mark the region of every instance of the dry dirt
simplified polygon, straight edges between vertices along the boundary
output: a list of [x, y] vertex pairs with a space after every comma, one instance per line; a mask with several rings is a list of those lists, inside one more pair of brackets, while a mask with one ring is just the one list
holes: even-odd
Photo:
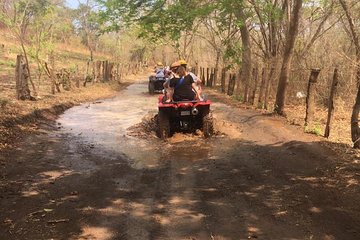
[[31, 134], [16, 148], [1, 152], [0, 161], [0, 239], [155, 239], [287, 239], [318, 239], [322, 240], [343, 239], [360, 239], [359, 173], [360, 161], [357, 157], [344, 157], [323, 144], [321, 138], [305, 134], [299, 127], [287, 124], [284, 119], [270, 116], [241, 106], [234, 108], [232, 103], [211, 92], [208, 97], [214, 101], [212, 108], [216, 123], [217, 135], [205, 141], [200, 135], [176, 134], [166, 142], [157, 139], [152, 126], [156, 112], [156, 96], [147, 95], [146, 81], [140, 81], [130, 86], [111, 99], [77, 106], [67, 111], [55, 122], [43, 124], [36, 134]]

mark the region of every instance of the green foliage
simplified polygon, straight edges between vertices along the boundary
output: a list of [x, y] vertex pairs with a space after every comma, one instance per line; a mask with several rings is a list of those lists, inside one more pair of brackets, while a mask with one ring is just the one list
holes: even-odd
[[9, 99], [1, 97], [0, 98], [0, 108], [4, 108], [11, 103]]
[[1, 65], [14, 68], [15, 66], [16, 68], [16, 63], [14, 61], [10, 60], [4, 61], [6, 60], [0, 60], [0, 65]]
[[323, 134], [323, 130], [321, 125], [320, 123], [316, 123], [311, 126], [309, 126], [305, 127], [305, 132], [308, 133], [314, 134], [318, 136], [321, 136]]
[[231, 98], [237, 101], [242, 102], [243, 102], [244, 99], [243, 96], [239, 95], [232, 95]]

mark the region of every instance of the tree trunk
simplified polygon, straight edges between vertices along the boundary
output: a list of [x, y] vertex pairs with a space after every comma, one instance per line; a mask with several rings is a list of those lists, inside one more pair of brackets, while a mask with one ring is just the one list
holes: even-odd
[[356, 98], [356, 101], [353, 107], [352, 115], [351, 120], [351, 130], [352, 140], [354, 144], [354, 148], [360, 149], [360, 133], [359, 122], [360, 102], [360, 61], [357, 61], [358, 66], [357, 67], [357, 76], [358, 90]]
[[351, 132], [352, 140], [354, 144], [354, 148], [360, 149], [360, 132], [358, 120], [359, 116], [360, 108], [360, 45], [358, 33], [357, 33], [353, 18], [345, 0], [339, 0], [341, 5], [343, 8], [345, 12], [349, 25], [349, 27], [352, 39], [355, 46], [356, 54], [356, 59], [357, 71], [356, 77], [358, 86], [358, 90], [355, 103], [353, 107], [352, 115], [351, 120]]
[[201, 81], [202, 79], [202, 85], [206, 85], [205, 72], [205, 68], [202, 68], [202, 76]]
[[223, 68], [221, 74], [221, 92], [224, 93], [225, 93], [225, 84], [226, 70], [227, 69]]
[[270, 70], [270, 71], [267, 81], [265, 89], [264, 107], [267, 111], [268, 109], [268, 102], [270, 94], [271, 86], [273, 78], [275, 72], [275, 68], [273, 66]]
[[211, 69], [207, 68], [207, 70], [206, 74], [207, 72], [206, 77], [206, 86], [209, 87], [210, 85], [210, 70]]
[[209, 86], [212, 87], [213, 87], [213, 84], [215, 75], [213, 71], [211, 71], [210, 78], [210, 82]]
[[252, 77], [253, 77], [254, 87], [252, 93], [251, 100], [250, 98], [250, 102], [253, 106], [255, 103], [256, 93], [258, 85], [258, 67], [254, 67], [256, 68], [253, 68], [253, 72]]
[[264, 95], [265, 88], [266, 76], [266, 71], [264, 67], [262, 70], [262, 73], [261, 82], [259, 95], [258, 102], [258, 108], [262, 108], [264, 107], [264, 103], [262, 99], [263, 99]]
[[328, 115], [327, 120], [324, 137], [329, 138], [330, 134], [331, 127], [332, 125], [332, 121], [334, 113], [334, 98], [335, 98], [337, 94], [338, 76], [338, 70], [337, 67], [334, 71], [333, 79], [330, 93], [328, 105]]
[[315, 95], [317, 79], [320, 72], [320, 69], [312, 69], [311, 72], [309, 79], [307, 91], [306, 106], [305, 126], [307, 126], [312, 123], [313, 117], [314, 117], [315, 107]]
[[295, 0], [293, 11], [293, 15], [290, 21], [290, 26], [286, 36], [285, 48], [283, 56], [283, 61], [277, 89], [276, 99], [274, 112], [280, 115], [285, 115], [284, 109], [285, 105], [285, 101], [286, 91], [289, 79], [289, 74], [294, 45], [298, 31], [298, 27], [299, 23], [301, 9], [303, 0]]
[[230, 74], [229, 80], [228, 91], [228, 95], [231, 96], [233, 95], [235, 87], [236, 79], [236, 74], [232, 74], [231, 76]]
[[27, 72], [28, 76], [28, 80], [29, 80], [32, 86], [33, 90], [34, 96], [38, 96], [37, 90], [35, 85], [32, 80], [31, 75], [30, 67], [29, 66], [29, 62], [26, 49], [25, 48], [25, 47], [22, 37], [20, 37], [21, 45], [21, 47], [23, 51], [25, 59]]
[[214, 73], [214, 78], [213, 85], [216, 87], [217, 82], [218, 78], [219, 67], [220, 61], [221, 52], [219, 51], [217, 51], [216, 56], [215, 68]]
[[28, 73], [26, 63], [23, 56], [22, 55], [18, 55], [17, 57], [16, 68], [15, 74], [16, 82], [17, 100], [28, 100], [32, 99], [30, 92], [30, 90], [28, 84]]
[[46, 64], [45, 66], [47, 69], [51, 82], [51, 90], [54, 95], [55, 93], [55, 88], [58, 93], [60, 93], [61, 92], [60, 88], [60, 84], [57, 82], [54, 71], [55, 71], [55, 59], [53, 51], [51, 51], [49, 55], [50, 70]]
[[[248, 102], [249, 81], [250, 81], [252, 65], [251, 49], [251, 45], [250, 36], [248, 28], [246, 24], [246, 20], [247, 18], [244, 12], [243, 8], [239, 8], [237, 15], [239, 19], [243, 20], [244, 23], [240, 25], [241, 38], [243, 50], [242, 53], [242, 59], [241, 74], [242, 74], [239, 79], [243, 79], [245, 87], [244, 90], [244, 102]], [[238, 84], [237, 87], [236, 91], [236, 95], [241, 95], [241, 91], [240, 84]]]

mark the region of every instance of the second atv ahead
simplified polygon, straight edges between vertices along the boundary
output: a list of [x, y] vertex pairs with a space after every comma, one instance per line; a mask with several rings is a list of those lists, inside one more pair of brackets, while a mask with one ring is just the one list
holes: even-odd
[[149, 79], [148, 87], [149, 91], [150, 94], [154, 94], [156, 92], [162, 92], [163, 88], [164, 90], [163, 84], [165, 83], [166, 79], [167, 78], [163, 77], [150, 76]]
[[159, 96], [159, 100], [158, 107], [159, 110], [158, 115], [158, 136], [164, 140], [168, 138], [175, 132], [194, 132], [198, 129], [202, 130], [203, 134], [205, 138], [211, 137], [214, 133], [213, 120], [210, 110], [211, 101], [208, 100], [204, 101], [183, 101], [167, 103], [163, 101], [165, 96]]

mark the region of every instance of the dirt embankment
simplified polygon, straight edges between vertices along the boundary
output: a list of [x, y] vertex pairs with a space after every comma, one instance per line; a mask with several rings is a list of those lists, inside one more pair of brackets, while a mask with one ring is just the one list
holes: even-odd
[[86, 102], [97, 101], [100, 99], [109, 98], [114, 96], [122, 89], [129, 85], [130, 82], [105, 84], [101, 83], [89, 86], [85, 88], [75, 89], [71, 91], [64, 91], [55, 95], [46, 95], [36, 101], [20, 101], [16, 100], [8, 101], [0, 105], [0, 150], [12, 147], [23, 137], [27, 135], [35, 132], [39, 129], [39, 125], [49, 125], [49, 121], [53, 121], [66, 110], [76, 105]]

